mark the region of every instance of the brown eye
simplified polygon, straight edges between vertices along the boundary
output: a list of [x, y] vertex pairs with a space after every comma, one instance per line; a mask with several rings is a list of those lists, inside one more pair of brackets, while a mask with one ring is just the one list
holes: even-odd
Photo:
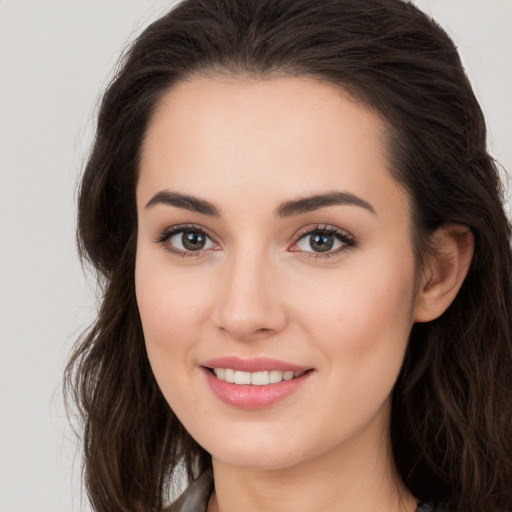
[[355, 245], [355, 241], [346, 233], [337, 229], [327, 229], [315, 229], [301, 236], [294, 246], [296, 251], [315, 253], [335, 253], [349, 247], [353, 247]]
[[174, 226], [164, 231], [154, 242], [161, 244], [166, 251], [181, 256], [191, 256], [195, 253], [198, 255], [207, 250], [219, 250], [220, 246], [212, 240], [212, 238], [201, 228], [193, 226]]
[[309, 244], [311, 249], [316, 252], [325, 252], [330, 250], [333, 248], [335, 241], [335, 236], [328, 234], [315, 234], [309, 236]]
[[[184, 249], [191, 251], [195, 251], [200, 250], [204, 248], [207, 242], [208, 238], [204, 233], [194, 230], [188, 230], [181, 233], [181, 234], [177, 233], [179, 238], [181, 235], [181, 243]], [[172, 237], [173, 240], [175, 237]]]

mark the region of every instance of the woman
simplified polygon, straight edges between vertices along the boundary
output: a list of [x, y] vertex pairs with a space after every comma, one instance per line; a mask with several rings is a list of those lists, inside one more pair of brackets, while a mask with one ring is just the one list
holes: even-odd
[[391, 511], [506, 511], [512, 508], [512, 423], [511, 258], [508, 222], [502, 208], [497, 168], [487, 152], [484, 120], [452, 42], [432, 20], [402, 0], [261, 0], [187, 0], [145, 30], [130, 49], [101, 104], [96, 139], [80, 188], [78, 238], [82, 254], [95, 266], [105, 288], [97, 323], [82, 337], [67, 369], [67, 385], [84, 419], [84, 468], [88, 494], [95, 510], [162, 510], [167, 488], [177, 482], [183, 467], [191, 485], [170, 511], [282, 510]]

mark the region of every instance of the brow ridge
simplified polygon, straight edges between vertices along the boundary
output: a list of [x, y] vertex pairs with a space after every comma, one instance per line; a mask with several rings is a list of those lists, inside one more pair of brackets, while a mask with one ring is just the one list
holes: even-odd
[[365, 200], [349, 192], [333, 191], [324, 193], [317, 194], [284, 202], [277, 208], [275, 213], [278, 218], [283, 218], [310, 212], [325, 207], [339, 205], [351, 205], [361, 207], [369, 211], [374, 214], [376, 213], [372, 205]]
[[[321, 208], [338, 205], [351, 205], [361, 207], [375, 214], [376, 213], [372, 205], [363, 199], [349, 192], [332, 191], [330, 192], [322, 193], [283, 202], [275, 211], [275, 215], [280, 218], [284, 218], [310, 212]], [[220, 217], [220, 210], [214, 205], [208, 201], [190, 195], [168, 190], [162, 190], [155, 194], [148, 202], [145, 207], [147, 209], [151, 208], [159, 204], [163, 204], [185, 209], [205, 215]]]
[[162, 190], [157, 193], [149, 200], [145, 206], [146, 210], [159, 204], [163, 204], [180, 208], [206, 215], [217, 217], [221, 216], [218, 208], [207, 200], [201, 199], [190, 195], [167, 190]]

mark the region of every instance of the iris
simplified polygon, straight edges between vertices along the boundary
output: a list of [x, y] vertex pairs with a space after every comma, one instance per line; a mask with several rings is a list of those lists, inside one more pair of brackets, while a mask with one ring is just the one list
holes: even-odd
[[316, 233], [318, 234], [311, 235], [310, 241], [310, 245], [313, 250], [317, 252], [325, 252], [331, 250], [334, 244], [334, 238], [332, 235], [324, 234]]
[[191, 251], [195, 251], [203, 249], [206, 243], [206, 239], [205, 235], [199, 232], [195, 231], [184, 231], [182, 237], [182, 243], [184, 248]]

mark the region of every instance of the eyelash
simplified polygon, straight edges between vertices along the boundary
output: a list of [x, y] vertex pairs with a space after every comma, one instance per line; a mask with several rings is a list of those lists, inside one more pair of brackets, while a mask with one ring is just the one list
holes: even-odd
[[326, 259], [338, 256], [350, 249], [356, 247], [357, 244], [355, 239], [351, 234], [346, 231], [331, 225], [317, 225], [313, 227], [305, 227], [298, 232], [296, 236], [296, 240], [293, 245], [297, 245], [302, 240], [310, 236], [317, 234], [326, 234], [329, 236], [333, 236], [344, 245], [334, 250], [330, 250], [325, 252], [305, 251], [292, 251], [302, 253], [303, 256], [309, 259]]
[[183, 224], [179, 225], [173, 226], [164, 230], [158, 237], [155, 242], [162, 245], [165, 250], [170, 253], [182, 257], [199, 257], [203, 255], [205, 250], [201, 249], [197, 251], [184, 251], [166, 243], [175, 235], [187, 231], [192, 231], [203, 235], [213, 241], [214, 239], [213, 235], [207, 229], [202, 226], [193, 224]]
[[[328, 225], [316, 225], [313, 227], [305, 227], [297, 233], [295, 241], [292, 246], [296, 245], [302, 240], [310, 236], [317, 234], [326, 234], [329, 236], [333, 236], [344, 245], [336, 249], [323, 252], [307, 251], [296, 250], [290, 252], [302, 253], [303, 257], [316, 259], [320, 258], [325, 259], [340, 255], [358, 244], [352, 235], [342, 229]], [[190, 257], [195, 258], [204, 256], [205, 252], [213, 249], [200, 249], [196, 251], [184, 251], [173, 246], [167, 243], [173, 236], [188, 230], [205, 236], [217, 246], [213, 236], [207, 229], [202, 226], [193, 224], [182, 224], [165, 229], [157, 238], [154, 242], [163, 246], [164, 250], [174, 255], [182, 257]]]

